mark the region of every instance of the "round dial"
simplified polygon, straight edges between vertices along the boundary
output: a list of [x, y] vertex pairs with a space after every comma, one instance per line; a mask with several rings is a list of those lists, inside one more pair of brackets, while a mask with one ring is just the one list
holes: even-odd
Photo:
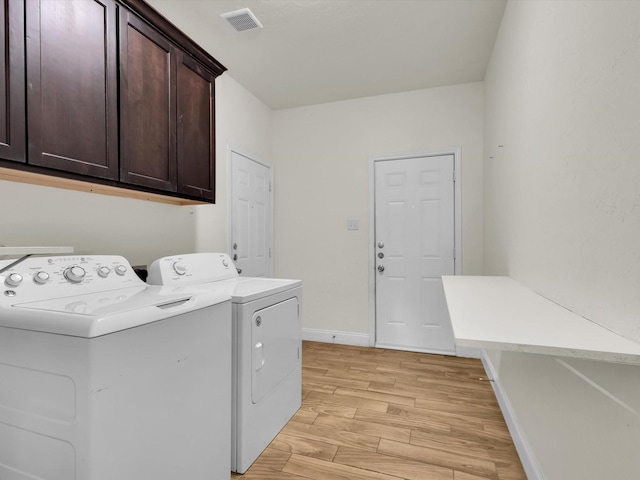
[[123, 265], [117, 265], [114, 269], [117, 275], [122, 276], [124, 276], [127, 270], [127, 268]]
[[50, 278], [48, 273], [44, 271], [38, 271], [33, 277], [33, 281], [37, 284], [41, 285], [47, 283], [49, 279]]
[[23, 279], [22, 275], [21, 275], [17, 273], [13, 273], [9, 275], [8, 275], [5, 280], [5, 284], [11, 287], [16, 287], [21, 283]]
[[111, 270], [109, 267], [105, 266], [100, 266], [97, 271], [98, 275], [102, 278], [105, 278], [110, 274]]
[[87, 272], [81, 267], [77, 266], [73, 266], [68, 268], [64, 271], [64, 276], [69, 282], [76, 283], [81, 283], [84, 278]]
[[179, 275], [184, 275], [186, 272], [186, 266], [182, 263], [178, 262], [174, 262], [173, 264], [173, 268], [175, 272]]

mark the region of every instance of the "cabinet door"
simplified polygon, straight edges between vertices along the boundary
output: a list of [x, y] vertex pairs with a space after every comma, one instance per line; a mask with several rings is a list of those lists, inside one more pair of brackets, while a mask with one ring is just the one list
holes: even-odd
[[121, 95], [120, 99], [121, 117], [121, 181], [137, 185], [175, 192], [177, 188], [176, 155], [176, 50], [169, 41], [134, 15], [122, 9], [120, 13], [120, 63]]
[[25, 113], [24, 42], [24, 3], [20, 0], [0, 0], [0, 158], [22, 162], [26, 162]]
[[111, 0], [26, 0], [27, 49], [27, 99], [29, 142], [29, 163], [55, 169], [103, 178], [116, 179], [118, 175], [117, 106], [117, 77], [116, 4]]
[[197, 62], [179, 51], [178, 59], [177, 94], [178, 134], [177, 148], [178, 156], [178, 192], [214, 202], [215, 198], [215, 146], [214, 137], [215, 133], [214, 114], [214, 76], [206, 70]]

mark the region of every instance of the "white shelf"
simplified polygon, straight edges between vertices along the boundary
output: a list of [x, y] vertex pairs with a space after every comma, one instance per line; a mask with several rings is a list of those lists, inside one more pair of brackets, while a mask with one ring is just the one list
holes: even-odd
[[640, 364], [640, 343], [627, 339], [554, 303], [508, 277], [443, 276], [443, 284], [457, 346], [504, 350], [581, 358], [621, 363]]
[[31, 247], [0, 247], [0, 256], [5, 255], [49, 255], [73, 253], [73, 247], [55, 246], [35, 246]]

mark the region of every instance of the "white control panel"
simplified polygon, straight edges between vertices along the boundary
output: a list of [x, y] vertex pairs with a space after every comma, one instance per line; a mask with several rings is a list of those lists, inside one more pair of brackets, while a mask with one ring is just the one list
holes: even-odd
[[85, 256], [29, 257], [8, 268], [16, 260], [6, 260], [0, 261], [0, 270], [4, 270], [0, 275], [0, 306], [20, 302], [44, 300], [72, 295], [91, 293], [121, 288], [145, 285], [136, 274], [126, 259], [120, 256], [105, 255]]
[[223, 253], [194, 253], [160, 258], [152, 263], [149, 268], [147, 282], [152, 285], [167, 285], [171, 286], [182, 285], [194, 285], [239, 277], [234, 263], [228, 255]]

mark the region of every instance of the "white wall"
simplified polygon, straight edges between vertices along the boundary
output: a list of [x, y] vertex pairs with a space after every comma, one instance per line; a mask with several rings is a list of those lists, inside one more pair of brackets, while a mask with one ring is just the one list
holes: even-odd
[[[611, 1], [534, 1], [509, 1], [485, 80], [484, 262], [486, 274], [508, 274], [556, 302], [630, 339], [640, 342], [640, 163], [637, 157], [640, 150], [639, 120], [640, 102], [640, 3]], [[640, 417], [637, 403], [639, 368], [593, 362], [564, 362], [549, 357], [502, 352], [491, 357], [504, 397], [510, 402], [519, 437], [542, 477], [551, 480], [616, 478], [623, 479], [640, 478], [637, 448], [640, 443]]]
[[[275, 276], [303, 278], [305, 289], [304, 328], [365, 334], [369, 333], [368, 290], [368, 174], [370, 157], [441, 150], [461, 146], [463, 267], [464, 274], [482, 273], [482, 169], [483, 87], [481, 82], [283, 110], [274, 112], [274, 132]], [[347, 219], [359, 219], [359, 231], [346, 231]]]
[[226, 73], [216, 79], [216, 136], [217, 142], [216, 205], [176, 206], [153, 202], [9, 182], [0, 181], [0, 244], [11, 246], [56, 245], [73, 246], [78, 254], [123, 254], [133, 265], [147, 265], [160, 256], [198, 251], [227, 251], [227, 216], [228, 212], [227, 171], [229, 145], [240, 147], [267, 160], [271, 155], [271, 111]]
[[0, 217], [0, 243], [9, 246], [61, 245], [74, 247], [77, 254], [111, 254], [124, 255], [133, 265], [146, 265], [156, 258], [172, 252], [193, 251], [195, 218], [193, 208], [175, 206], [145, 201], [10, 182], [0, 181], [0, 203], [2, 210]]
[[540, 293], [628, 338], [640, 341], [640, 168], [639, 153], [640, 71], [640, 3], [608, 1], [521, 1], [509, 2], [486, 78], [485, 207], [485, 265], [487, 273], [507, 273]]

